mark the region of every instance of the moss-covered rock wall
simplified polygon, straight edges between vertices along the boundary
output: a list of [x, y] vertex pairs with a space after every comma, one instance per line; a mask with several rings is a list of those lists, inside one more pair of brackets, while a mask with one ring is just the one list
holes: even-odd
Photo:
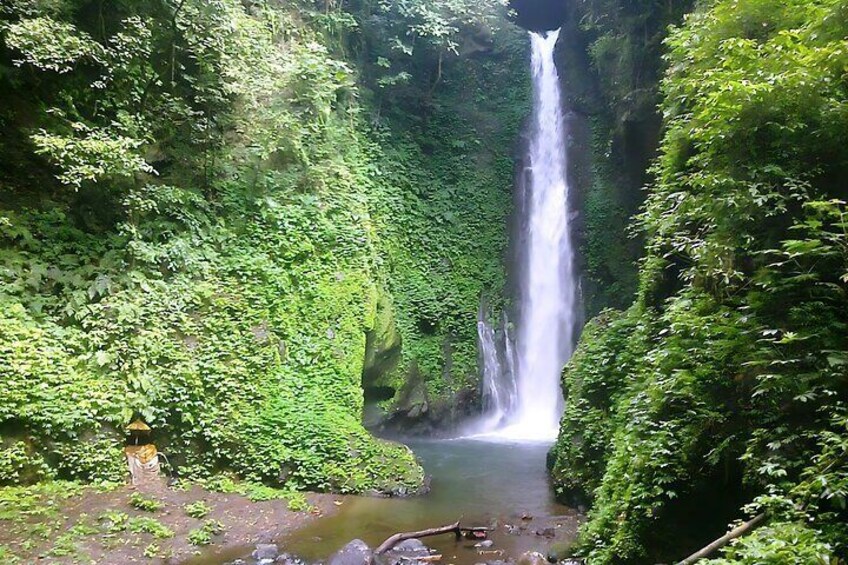
[[[109, 3], [80, 0], [37, 2], [17, 0], [0, 8], [0, 164], [0, 371], [5, 388], [0, 395], [0, 483], [12, 483], [59, 477], [87, 480], [120, 478], [124, 425], [141, 415], [180, 474], [197, 477], [223, 472], [288, 487], [351, 491], [411, 492], [421, 484], [423, 474], [407, 448], [373, 439], [361, 424], [365, 398], [380, 400], [390, 413], [399, 407], [404, 417], [452, 413], [456, 395], [463, 391], [473, 404], [475, 381], [474, 315], [483, 289], [500, 297], [511, 169], [508, 147], [524, 109], [521, 56], [499, 5], [483, 3], [457, 14], [454, 3], [429, 3], [410, 13], [367, 3], [201, 1]], [[407, 44], [408, 30], [424, 21], [431, 25]], [[508, 94], [494, 103], [485, 99], [488, 88]]]

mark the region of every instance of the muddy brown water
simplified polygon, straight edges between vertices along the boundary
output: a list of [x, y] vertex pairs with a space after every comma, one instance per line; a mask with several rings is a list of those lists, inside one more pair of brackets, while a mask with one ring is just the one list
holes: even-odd
[[[443, 556], [442, 564], [471, 565], [479, 562], [514, 558], [526, 551], [546, 551], [553, 543], [573, 540], [581, 517], [576, 511], [556, 502], [545, 470], [545, 458], [549, 445], [541, 443], [503, 443], [466, 439], [459, 440], [407, 441], [432, 479], [430, 494], [405, 500], [361, 497], [340, 497], [341, 504], [337, 513], [317, 520], [277, 540], [281, 550], [312, 562], [323, 561], [354, 538], [362, 539], [373, 548], [395, 532], [414, 531], [451, 523], [457, 520], [468, 526], [489, 526], [494, 528], [489, 537], [494, 541], [494, 546], [485, 550], [474, 547], [474, 540], [455, 540], [451, 534], [426, 538], [424, 542]], [[238, 558], [248, 559], [253, 547], [242, 547], [210, 552], [190, 561], [191, 565], [219, 565]]]

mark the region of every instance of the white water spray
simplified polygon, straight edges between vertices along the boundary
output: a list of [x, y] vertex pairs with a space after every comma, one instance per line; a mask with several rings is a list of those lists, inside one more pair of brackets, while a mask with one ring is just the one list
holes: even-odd
[[[577, 312], [577, 281], [569, 222], [565, 119], [563, 113], [558, 73], [554, 61], [554, 48], [559, 35], [557, 30], [546, 34], [530, 33], [532, 49], [532, 72], [534, 95], [534, 114], [529, 150], [529, 172], [523, 207], [525, 217], [520, 219], [525, 248], [521, 250], [523, 261], [519, 275], [520, 309], [515, 348], [517, 364], [509, 415], [497, 419], [507, 424], [487, 434], [496, 437], [519, 440], [550, 440], [556, 437], [562, 402], [560, 375], [562, 368], [572, 353]], [[489, 392], [499, 381], [494, 375], [504, 375], [503, 365], [495, 355], [498, 366], [484, 367], [484, 397], [503, 396], [504, 391]], [[511, 346], [509, 336], [505, 336], [505, 346]]]

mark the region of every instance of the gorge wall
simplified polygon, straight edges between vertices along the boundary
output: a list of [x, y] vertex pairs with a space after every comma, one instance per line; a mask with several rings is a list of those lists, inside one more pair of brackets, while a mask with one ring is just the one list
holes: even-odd
[[[846, 281], [845, 188], [845, 116], [841, 111], [848, 96], [844, 70], [846, 17], [845, 2], [722, 1], [696, 4], [682, 21], [687, 4], [600, 1], [581, 3], [580, 28], [591, 38], [586, 49], [605, 110], [589, 117], [590, 131], [599, 137], [585, 208], [586, 240], [587, 301], [590, 313], [605, 303], [630, 307], [604, 310], [587, 324], [578, 348], [562, 375], [565, 406], [559, 438], [548, 458], [559, 497], [589, 507], [577, 550], [593, 563], [645, 563], [677, 561], [727, 532], [729, 522], [763, 515], [765, 525], [739, 539], [711, 563], [797, 563], [844, 559], [848, 553], [845, 506], [848, 377], [845, 360]], [[658, 132], [662, 134], [642, 210], [633, 226], [645, 243], [638, 269], [621, 279], [614, 256], [629, 246], [602, 243], [625, 240], [605, 206], [594, 206], [592, 189], [609, 196], [594, 203], [620, 202], [625, 210], [636, 193], [619, 191], [641, 177]], [[622, 279], [635, 290], [594, 302], [591, 295], [600, 296]], [[650, 108], [659, 100], [662, 120]]]
[[509, 24], [499, 3], [421, 2], [395, 6], [380, 3], [203, 1], [110, 3], [81, 0], [47, 2], [15, 1], [0, 7], [0, 86], [4, 101], [0, 118], [0, 370], [6, 391], [0, 396], [0, 483], [26, 483], [54, 477], [91, 481], [123, 478], [123, 427], [134, 417], [143, 417], [180, 475], [205, 478], [224, 472], [286, 488], [404, 493], [419, 488], [424, 476], [407, 448], [373, 439], [361, 425], [365, 399], [380, 404], [387, 417], [423, 423], [449, 420], [459, 405], [473, 405], [477, 387], [475, 321], [480, 294], [501, 303], [512, 166], [511, 146], [527, 108], [523, 35]]

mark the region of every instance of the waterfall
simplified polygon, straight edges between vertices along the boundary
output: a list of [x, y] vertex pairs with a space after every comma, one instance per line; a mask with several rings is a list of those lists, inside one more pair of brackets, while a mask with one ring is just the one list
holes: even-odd
[[510, 410], [510, 395], [504, 384], [506, 380], [504, 370], [499, 357], [499, 349], [494, 328], [487, 323], [485, 308], [481, 305], [477, 326], [478, 330], [479, 349], [482, 363], [482, 387], [483, 409], [486, 419], [482, 427], [489, 428], [494, 428], [500, 425]]
[[[534, 97], [534, 107], [527, 158], [529, 162], [520, 210], [520, 248], [521, 265], [517, 274], [519, 315], [513, 353], [512, 337], [504, 330], [503, 350], [505, 359], [515, 361], [512, 370], [506, 370], [504, 360], [496, 354], [484, 354], [483, 380], [492, 384], [484, 386], [484, 399], [488, 406], [503, 412], [496, 420], [501, 425], [489, 435], [511, 439], [548, 440], [556, 437], [562, 406], [560, 371], [573, 351], [577, 313], [577, 279], [574, 266], [574, 253], [569, 222], [570, 218], [566, 155], [566, 122], [563, 114], [559, 78], [554, 61], [554, 50], [559, 34], [557, 30], [545, 33], [530, 33], [532, 52], [531, 62]], [[491, 333], [490, 347], [495, 347], [494, 332], [481, 317], [478, 327], [482, 344], [484, 334]]]
[[478, 343], [482, 372], [482, 392], [484, 419], [475, 427], [484, 430], [495, 430], [507, 423], [509, 415], [513, 413], [517, 395], [515, 375], [516, 371], [516, 362], [509, 327], [508, 317], [504, 313], [500, 332], [496, 332], [495, 327], [488, 322], [485, 303], [481, 302], [477, 323], [478, 333]]

